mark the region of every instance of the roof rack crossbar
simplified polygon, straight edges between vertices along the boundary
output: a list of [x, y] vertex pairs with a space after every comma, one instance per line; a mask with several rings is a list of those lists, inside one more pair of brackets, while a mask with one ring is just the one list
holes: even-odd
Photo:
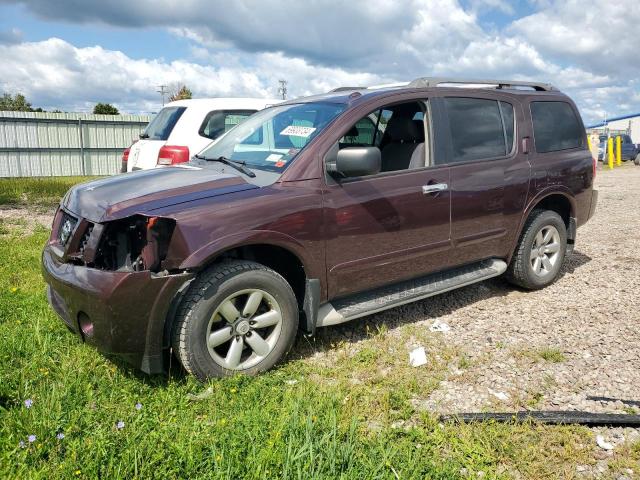
[[342, 92], [358, 90], [363, 90], [368, 88], [364, 86], [355, 87], [357, 86], [352, 87], [346, 86], [341, 86], [343, 87], [338, 87], [333, 89], [329, 91], [329, 93]]
[[406, 86], [413, 88], [424, 88], [435, 87], [446, 83], [450, 84], [495, 85], [497, 89], [520, 87], [528, 87], [538, 91], [547, 91], [558, 90], [552, 84], [535, 82], [503, 80], [469, 79], [465, 79], [441, 77], [421, 77], [413, 80]]

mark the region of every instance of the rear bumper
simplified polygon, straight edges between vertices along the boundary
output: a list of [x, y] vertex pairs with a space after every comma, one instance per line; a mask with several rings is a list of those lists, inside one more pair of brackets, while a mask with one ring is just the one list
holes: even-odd
[[147, 272], [116, 272], [99, 270], [60, 262], [50, 248], [46, 247], [42, 256], [43, 275], [48, 285], [47, 292], [50, 304], [66, 325], [84, 341], [102, 352], [115, 355], [147, 373], [160, 373], [164, 371], [165, 323], [179, 292], [194, 276], [189, 273], [159, 276]]

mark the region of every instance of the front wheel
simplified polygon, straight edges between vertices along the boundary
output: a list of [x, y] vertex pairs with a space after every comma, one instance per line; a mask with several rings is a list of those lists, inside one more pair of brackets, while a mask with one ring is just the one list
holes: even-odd
[[184, 368], [201, 380], [240, 373], [252, 375], [268, 370], [284, 358], [293, 344], [298, 328], [298, 307], [295, 295], [286, 280], [276, 272], [258, 263], [246, 261], [228, 261], [216, 265], [205, 271], [196, 279], [183, 300], [179, 309], [172, 335], [173, 349]]
[[638, 153], [635, 158], [634, 160], [634, 164], [637, 166], [639, 166], [640, 164], [640, 153]]
[[506, 273], [507, 280], [521, 287], [528, 289], [539, 289], [548, 286], [558, 278], [561, 266], [566, 253], [567, 235], [565, 223], [557, 212], [546, 210], [534, 210], [529, 216], [522, 233], [516, 250]]

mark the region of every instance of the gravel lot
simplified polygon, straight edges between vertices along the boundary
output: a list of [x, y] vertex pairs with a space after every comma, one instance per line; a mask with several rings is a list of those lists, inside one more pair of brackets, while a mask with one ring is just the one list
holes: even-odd
[[[566, 259], [561, 278], [553, 285], [541, 291], [531, 292], [518, 290], [500, 279], [495, 279], [382, 313], [359, 322], [322, 330], [319, 337], [324, 345], [334, 345], [343, 340], [343, 347], [317, 349], [311, 360], [326, 364], [331, 362], [340, 348], [358, 350], [377, 341], [366, 332], [385, 323], [389, 330], [388, 335], [404, 338], [401, 331], [414, 325], [428, 330], [436, 319], [449, 325], [449, 332], [430, 334], [440, 338], [440, 346], [455, 347], [460, 353], [457, 363], [452, 362], [439, 387], [429, 395], [412, 399], [415, 408], [444, 413], [483, 411], [508, 411], [526, 408], [538, 410], [582, 410], [596, 412], [625, 413], [640, 412], [640, 210], [637, 206], [636, 196], [640, 185], [640, 167], [626, 165], [613, 171], [599, 170], [596, 185], [600, 192], [597, 212], [590, 222], [579, 229], [575, 253]], [[398, 359], [408, 363], [408, 351], [415, 346], [408, 342]], [[605, 397], [613, 400], [595, 401], [589, 397]]]

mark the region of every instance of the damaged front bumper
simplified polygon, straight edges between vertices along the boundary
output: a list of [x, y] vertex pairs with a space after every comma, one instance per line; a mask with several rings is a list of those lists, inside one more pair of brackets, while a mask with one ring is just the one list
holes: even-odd
[[136, 272], [104, 271], [61, 262], [48, 246], [42, 256], [43, 272], [47, 285], [48, 298], [52, 307], [70, 329], [81, 337], [83, 341], [96, 347], [102, 352], [116, 355], [148, 374], [164, 372], [164, 359], [163, 350], [168, 346], [165, 326], [175, 300], [194, 276], [190, 273], [157, 275], [148, 271]]
[[[103, 224], [93, 223], [60, 208], [54, 220], [51, 238], [42, 255], [43, 276], [48, 285], [47, 292], [50, 304], [69, 328], [87, 343], [95, 346], [104, 353], [116, 355], [147, 373], [159, 373], [164, 371], [164, 350], [168, 347], [169, 336], [166, 330], [181, 293], [194, 277], [194, 273], [146, 268], [145, 264], [159, 267], [159, 251], [164, 251], [164, 244], [158, 245], [156, 229], [158, 220], [144, 221], [137, 217], [120, 228], [128, 232], [128, 236], [108, 234], [121, 223]], [[134, 262], [129, 254], [124, 262], [121, 245], [127, 245], [126, 252], [137, 246]], [[149, 234], [138, 231], [141, 221]]]

